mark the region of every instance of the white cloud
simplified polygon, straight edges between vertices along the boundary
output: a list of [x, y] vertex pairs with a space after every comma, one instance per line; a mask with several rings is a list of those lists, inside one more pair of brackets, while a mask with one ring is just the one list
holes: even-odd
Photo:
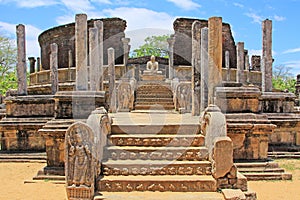
[[264, 19], [264, 17], [262, 16], [260, 16], [254, 13], [246, 13], [245, 15], [251, 18], [252, 18], [252, 22], [254, 23], [258, 23], [261, 24], [261, 23]]
[[127, 28], [128, 31], [145, 28], [162, 28], [172, 30], [172, 25], [175, 18], [166, 13], [162, 12], [158, 12], [144, 8], [137, 8], [123, 7], [119, 7], [121, 8], [111, 9], [107, 9], [103, 10], [103, 14], [106, 16], [111, 17], [119, 17], [125, 19], [126, 19], [128, 27]]
[[85, 13], [95, 9], [95, 8], [91, 3], [89, 0], [61, 0], [61, 3], [68, 9], [74, 13]]
[[233, 3], [233, 5], [240, 8], [244, 8], [244, 5], [239, 3], [235, 3], [237, 2]]
[[167, 1], [175, 4], [176, 6], [185, 10], [193, 10], [201, 7], [201, 5], [197, 3], [193, 2], [193, 0], [167, 0]]
[[285, 21], [286, 19], [286, 18], [282, 16], [274, 15], [274, 17], [273, 17], [275, 21], [281, 22], [279, 21]]
[[293, 49], [289, 49], [283, 52], [283, 54], [297, 53], [300, 52], [300, 48], [295, 48]]
[[[34, 26], [29, 24], [27, 26], [25, 23], [26, 46], [27, 54], [27, 56], [35, 56], [35, 57], [39, 56], [40, 52], [40, 48], [38, 42], [38, 35], [43, 31], [38, 28]], [[5, 22], [1, 22], [0, 20], [0, 30], [4, 32], [10, 37], [15, 39], [16, 37], [16, 25], [14, 24], [10, 24]]]
[[299, 69], [300, 65], [300, 60], [293, 60], [295, 61], [291, 60], [293, 61], [288, 61], [283, 63], [285, 66], [291, 68], [292, 73], [295, 75], [300, 74], [300, 67]]
[[253, 55], [257, 55], [261, 56], [262, 54], [262, 50], [258, 50], [252, 49], [247, 51], [249, 52], [248, 53], [250, 57]]
[[109, 0], [91, 0], [91, 2], [102, 4], [111, 4], [113, 3]]
[[23, 8], [30, 8], [43, 7], [55, 5], [60, 3], [59, 2], [58, 0], [2, 0], [0, 3], [5, 4], [12, 3], [16, 3], [17, 6]]

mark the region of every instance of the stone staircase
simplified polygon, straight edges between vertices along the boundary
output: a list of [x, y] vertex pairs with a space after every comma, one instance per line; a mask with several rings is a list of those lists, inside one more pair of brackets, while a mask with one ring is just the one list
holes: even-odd
[[169, 84], [157, 82], [147, 82], [144, 81], [140, 82], [136, 91], [135, 108], [137, 110], [147, 110], [151, 109], [158, 110], [164, 109], [165, 110], [172, 110], [174, 109], [173, 94]]
[[280, 168], [279, 164], [273, 161], [267, 161], [263, 162], [237, 162], [235, 163], [237, 167], [239, 172], [243, 174], [247, 179], [249, 181], [270, 180], [292, 180], [292, 174], [287, 172], [282, 168]]
[[[112, 133], [108, 139], [108, 144], [105, 148], [104, 157], [102, 164], [103, 177], [98, 181], [98, 190], [102, 192], [129, 192], [140, 191], [183, 192], [217, 192], [217, 181], [211, 176], [211, 162], [208, 161], [208, 150], [204, 145], [204, 136], [198, 133], [199, 129], [198, 125], [190, 125], [179, 132], [177, 126], [168, 125], [168, 128], [162, 128], [157, 133], [155, 125], [147, 125], [147, 129], [143, 125], [129, 127], [125, 125], [112, 125]], [[188, 132], [192, 130], [196, 131], [194, 132]]]

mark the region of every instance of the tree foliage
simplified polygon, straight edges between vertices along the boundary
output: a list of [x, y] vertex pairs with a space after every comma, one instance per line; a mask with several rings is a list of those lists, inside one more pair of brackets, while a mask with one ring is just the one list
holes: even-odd
[[132, 57], [136, 57], [149, 56], [153, 55], [159, 57], [163, 57], [168, 58], [168, 44], [167, 39], [171, 36], [169, 35], [163, 35], [161, 36], [150, 36], [145, 39], [145, 44], [144, 44], [137, 49], [134, 50], [133, 53]]
[[275, 66], [273, 70], [273, 78], [272, 83], [273, 81], [273, 86], [275, 89], [282, 90], [282, 91], [287, 90], [294, 93], [295, 91], [296, 79], [292, 76], [294, 75], [290, 72], [291, 70], [291, 68], [283, 65], [277, 65], [279, 66]]
[[4, 36], [0, 36], [0, 94], [6, 95], [5, 94], [8, 89], [16, 89], [17, 87], [16, 67], [17, 59], [17, 50], [12, 40]]

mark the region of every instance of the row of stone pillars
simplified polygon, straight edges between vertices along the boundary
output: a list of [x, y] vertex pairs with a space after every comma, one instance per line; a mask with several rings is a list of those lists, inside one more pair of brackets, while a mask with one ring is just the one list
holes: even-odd
[[[222, 40], [222, 18], [218, 17], [211, 17], [208, 22], [208, 28], [201, 28], [201, 22], [195, 21], [192, 26], [192, 115], [198, 115], [210, 104], [214, 104], [214, 97], [215, 87], [222, 85]], [[272, 60], [273, 62], [272, 53], [272, 21], [267, 19], [262, 24], [263, 36], [262, 63], [261, 61], [262, 69], [262, 92], [272, 92]], [[249, 56], [247, 51], [245, 51], [243, 42], [239, 42], [237, 45], [237, 68], [236, 81], [239, 83], [244, 83], [249, 82]], [[227, 75], [227, 80], [230, 80], [229, 52], [225, 51], [225, 66], [229, 72]], [[244, 70], [248, 72], [245, 78], [244, 74]]]
[[192, 71], [192, 115], [198, 115], [210, 104], [214, 104], [214, 91], [215, 87], [220, 86], [222, 82], [222, 18], [218, 17], [211, 17], [208, 22], [208, 28], [201, 28], [200, 22], [196, 21], [193, 23], [192, 30]]

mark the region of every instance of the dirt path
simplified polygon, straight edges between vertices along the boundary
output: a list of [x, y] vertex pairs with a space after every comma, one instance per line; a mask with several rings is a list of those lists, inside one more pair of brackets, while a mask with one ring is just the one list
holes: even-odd
[[257, 192], [257, 196], [259, 200], [300, 200], [300, 160], [294, 160], [290, 159], [292, 160], [277, 160], [280, 166], [284, 168], [289, 172], [293, 173], [293, 180], [291, 181], [266, 181], [248, 182], [250, 188], [255, 191]]
[[[0, 181], [1, 185], [0, 190], [0, 199], [7, 200], [65, 200], [66, 198], [65, 190], [64, 185], [58, 185], [47, 182], [24, 184], [24, 180], [31, 180], [38, 170], [42, 169], [44, 166], [44, 164], [31, 163], [0, 163]], [[293, 173], [293, 181], [268, 181], [249, 182], [249, 186], [252, 190], [256, 191], [259, 200], [282, 200], [286, 199], [291, 200], [300, 200], [300, 160], [279, 160], [280, 166], [285, 168], [289, 171]]]

